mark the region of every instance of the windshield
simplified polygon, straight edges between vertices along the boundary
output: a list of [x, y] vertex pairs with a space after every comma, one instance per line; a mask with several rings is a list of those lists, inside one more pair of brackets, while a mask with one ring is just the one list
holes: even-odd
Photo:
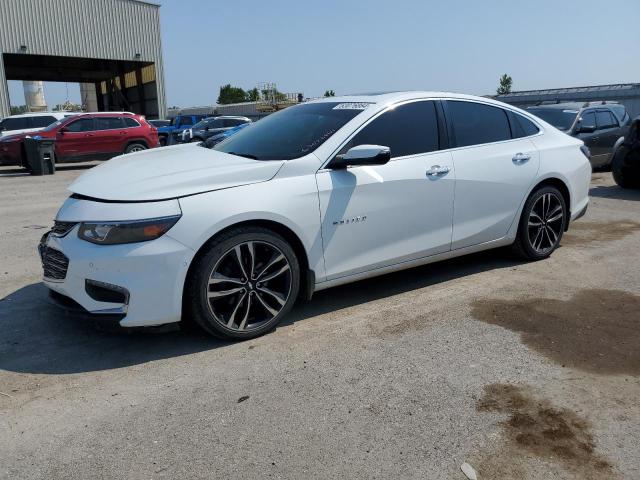
[[298, 158], [314, 151], [332, 135], [350, 120], [360, 113], [363, 109], [335, 108], [339, 105], [346, 105], [336, 102], [324, 102], [320, 103], [311, 103], [294, 106], [273, 114], [253, 124], [251, 128], [244, 128], [217, 145], [212, 149], [259, 160], [286, 160]]
[[570, 110], [546, 108], [531, 108], [526, 110], [557, 128], [561, 130], [569, 130], [573, 124], [578, 113], [578, 110]]
[[50, 124], [50, 125], [43, 129], [43, 131], [48, 132], [52, 131], [58, 128], [63, 122], [64, 121], [60, 120], [54, 123]]

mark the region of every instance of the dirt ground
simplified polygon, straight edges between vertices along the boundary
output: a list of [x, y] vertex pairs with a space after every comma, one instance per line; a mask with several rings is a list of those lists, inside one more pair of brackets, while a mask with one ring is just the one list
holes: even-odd
[[588, 214], [574, 224], [551, 259], [534, 263], [520, 263], [500, 249], [319, 292], [311, 302], [298, 305], [287, 322], [269, 335], [243, 343], [219, 342], [196, 332], [105, 332], [81, 320], [69, 317], [48, 301], [35, 248], [67, 194], [64, 187], [91, 165], [65, 166], [53, 177], [31, 177], [0, 167], [0, 459], [0, 479], [346, 478], [363, 479], [382, 478], [465, 479], [459, 467], [465, 461], [475, 468], [479, 479], [640, 479], [640, 191], [625, 191], [615, 186], [609, 173], [594, 173]]

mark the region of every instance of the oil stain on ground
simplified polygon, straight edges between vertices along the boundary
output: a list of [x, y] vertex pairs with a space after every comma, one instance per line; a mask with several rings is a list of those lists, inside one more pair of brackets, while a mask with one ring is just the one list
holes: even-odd
[[527, 457], [537, 457], [558, 466], [570, 473], [573, 478], [610, 480], [617, 478], [611, 463], [601, 455], [596, 452], [594, 440], [590, 431], [589, 423], [571, 410], [556, 408], [547, 400], [535, 398], [527, 387], [505, 384], [492, 384], [484, 387], [484, 396], [477, 402], [476, 407], [479, 412], [497, 412], [507, 414], [509, 419], [501, 423], [504, 430], [507, 443], [498, 454], [487, 455], [479, 464], [479, 479], [525, 478], [523, 464], [527, 462]]
[[581, 291], [569, 300], [561, 300], [542, 298], [529, 298], [516, 301], [494, 300], [477, 300], [472, 305], [472, 315], [478, 320], [503, 327], [519, 333], [524, 344], [563, 366], [600, 374], [621, 374], [640, 375], [640, 296], [617, 290], [591, 289]]
[[589, 244], [599, 242], [608, 242], [618, 240], [636, 232], [640, 232], [640, 222], [625, 220], [620, 221], [601, 222], [585, 222], [579, 221], [572, 224], [569, 230], [563, 237], [561, 243], [566, 246], [573, 245]]

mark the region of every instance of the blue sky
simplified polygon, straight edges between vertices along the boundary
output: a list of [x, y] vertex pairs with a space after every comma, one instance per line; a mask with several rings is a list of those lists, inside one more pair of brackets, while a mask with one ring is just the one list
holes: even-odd
[[[307, 96], [320, 96], [327, 89], [333, 89], [337, 94], [404, 89], [446, 90], [476, 94], [494, 94], [500, 74], [507, 72], [514, 78], [514, 90], [631, 82], [640, 82], [640, 62], [636, 53], [640, 40], [640, 0], [537, 0], [533, 2], [498, 0], [448, 0], [444, 1], [412, 0], [325, 0], [321, 1], [279, 0], [261, 1], [161, 0], [161, 17], [167, 100], [168, 105], [188, 106], [215, 103], [220, 85], [230, 83], [249, 89], [261, 82], [275, 82], [282, 92], [302, 92]], [[48, 104], [53, 105], [67, 99], [65, 84], [46, 84], [45, 89]], [[11, 82], [10, 91], [13, 104], [24, 102], [20, 82]], [[69, 99], [79, 100], [78, 85], [69, 84]]]

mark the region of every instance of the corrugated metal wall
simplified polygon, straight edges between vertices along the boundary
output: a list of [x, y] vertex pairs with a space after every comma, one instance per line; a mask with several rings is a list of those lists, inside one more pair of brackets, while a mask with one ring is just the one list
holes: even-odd
[[[155, 63], [160, 112], [166, 111], [159, 11], [158, 5], [135, 0], [0, 0], [0, 53], [20, 53], [20, 45], [27, 45], [27, 54], [93, 58], [116, 60], [137, 60]], [[4, 68], [0, 65], [0, 116], [8, 110], [9, 100], [4, 75]], [[134, 58], [136, 53], [142, 56], [138, 59]]]

